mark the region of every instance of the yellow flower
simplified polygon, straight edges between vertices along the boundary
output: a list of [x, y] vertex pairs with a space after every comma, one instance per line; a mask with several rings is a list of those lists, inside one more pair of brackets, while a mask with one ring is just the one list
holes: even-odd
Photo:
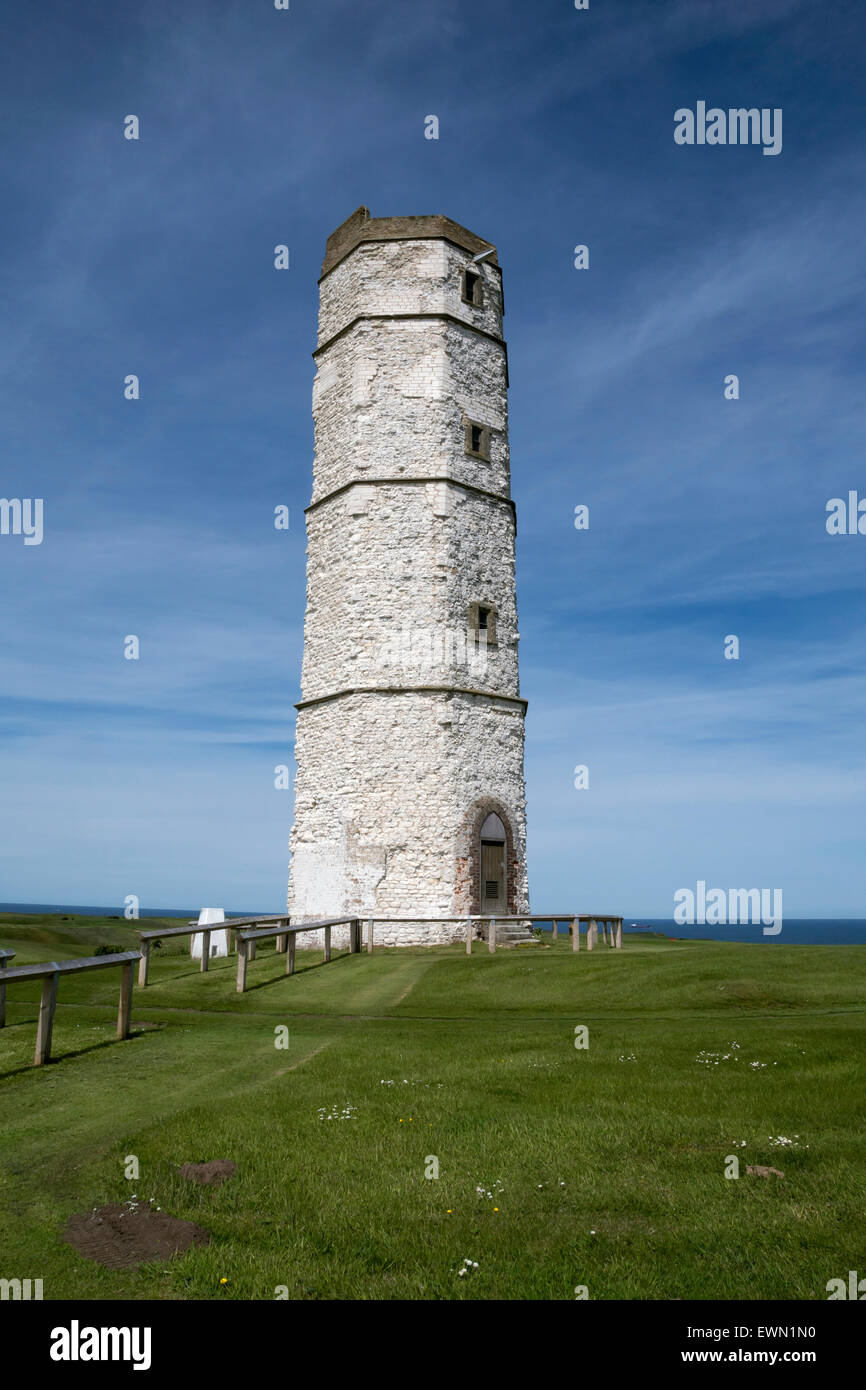
[[499, 1210], [499, 1208], [498, 1207], [494, 1207], [493, 1210], [494, 1212], [498, 1212]]
[[228, 1283], [227, 1278], [223, 1277], [219, 1280], [221, 1284], [225, 1284]]

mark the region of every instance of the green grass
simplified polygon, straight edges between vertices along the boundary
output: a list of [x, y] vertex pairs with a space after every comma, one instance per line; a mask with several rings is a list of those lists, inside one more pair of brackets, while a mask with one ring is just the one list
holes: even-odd
[[[46, 1298], [272, 1299], [279, 1285], [294, 1299], [572, 1299], [579, 1284], [595, 1299], [826, 1299], [826, 1281], [866, 1267], [862, 1124], [866, 1030], [866, 946], [755, 946], [682, 942], [644, 935], [625, 937], [624, 949], [573, 953], [567, 944], [464, 956], [462, 947], [339, 956], [323, 967], [320, 953], [298, 951], [299, 974], [285, 978], [285, 958], [261, 947], [244, 996], [235, 993], [233, 957], [201, 976], [184, 940], [154, 952], [148, 990], [134, 992], [132, 1038], [114, 1041], [119, 972], [108, 970], [61, 981], [51, 1065], [32, 1069], [38, 984], [9, 986], [8, 1026], [0, 1035], [0, 1202], [4, 1213], [0, 1277], [43, 1278]], [[79, 1256], [61, 1237], [69, 1214], [133, 1196], [205, 1226], [212, 1244], [134, 1271], [108, 1271]], [[0, 916], [0, 944], [17, 950], [16, 964], [90, 954], [101, 942], [135, 945], [133, 924], [103, 920], [18, 919]], [[232, 1158], [239, 1173], [220, 1188], [201, 1188], [178, 1177], [180, 1163]], [[746, 1162], [778, 1166], [784, 1179], [746, 1176]], [[799, 1136], [798, 1148], [772, 1147], [770, 1135]], [[730, 1153], [741, 1159], [739, 1181], [723, 1176]], [[578, 1024], [589, 1026], [589, 1049], [573, 1046]], [[140, 1161], [138, 1180], [123, 1177], [128, 1154]], [[287, 1051], [273, 1045], [280, 1024], [290, 1031]], [[439, 1179], [424, 1176], [430, 1155], [438, 1158]], [[319, 1116], [351, 1106], [350, 1119]], [[479, 1268], [458, 1278], [464, 1257]]]

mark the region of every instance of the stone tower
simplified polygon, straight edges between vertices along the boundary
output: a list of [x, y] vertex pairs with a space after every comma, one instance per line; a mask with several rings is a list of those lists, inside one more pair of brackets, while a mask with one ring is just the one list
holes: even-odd
[[519, 695], [515, 560], [516, 514], [511, 500], [502, 279], [494, 247], [444, 216], [372, 218], [362, 206], [328, 238], [320, 283], [319, 336], [313, 394], [315, 453], [312, 501], [307, 509], [307, 600], [296, 743], [297, 770], [288, 909], [295, 920], [346, 914], [403, 920], [375, 930], [377, 943], [410, 944], [460, 940], [464, 926], [444, 919], [469, 914], [501, 915], [528, 912], [523, 756], [525, 701]]

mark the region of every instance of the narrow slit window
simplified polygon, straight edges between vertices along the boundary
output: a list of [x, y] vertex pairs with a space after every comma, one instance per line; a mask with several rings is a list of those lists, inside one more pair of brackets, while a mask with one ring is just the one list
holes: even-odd
[[484, 642], [488, 650], [497, 647], [497, 616], [496, 609], [491, 605], [474, 602], [469, 605], [468, 623], [470, 635], [475, 642], [482, 641], [481, 634], [484, 634]]
[[462, 299], [474, 307], [481, 307], [483, 302], [483, 281], [480, 273], [468, 267], [463, 273]]
[[490, 431], [488, 427], [473, 421], [465, 421], [465, 453], [485, 461], [490, 461]]

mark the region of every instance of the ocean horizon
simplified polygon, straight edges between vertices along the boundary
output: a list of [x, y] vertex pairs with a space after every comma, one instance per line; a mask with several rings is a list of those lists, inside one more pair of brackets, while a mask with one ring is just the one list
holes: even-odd
[[[678, 939], [724, 941], [748, 944], [866, 944], [866, 918], [808, 918], [783, 920], [781, 933], [774, 936], [765, 936], [761, 924], [733, 924], [725, 926], [681, 925], [670, 919], [637, 916], [633, 918], [625, 916], [623, 920], [624, 934], [637, 936], [642, 931], [653, 931]], [[0, 903], [0, 913], [16, 913], [22, 915], [79, 915], [123, 919], [123, 912], [117, 906], [41, 904], [29, 903]], [[201, 909], [149, 908], [139, 910], [138, 919], [157, 918], [175, 918], [185, 921], [197, 919]], [[227, 919], [272, 915], [281, 910], [272, 908], [251, 910], [225, 909]], [[535, 924], [543, 931], [552, 932], [552, 919]], [[567, 919], [558, 919], [561, 932], [567, 929]]]

